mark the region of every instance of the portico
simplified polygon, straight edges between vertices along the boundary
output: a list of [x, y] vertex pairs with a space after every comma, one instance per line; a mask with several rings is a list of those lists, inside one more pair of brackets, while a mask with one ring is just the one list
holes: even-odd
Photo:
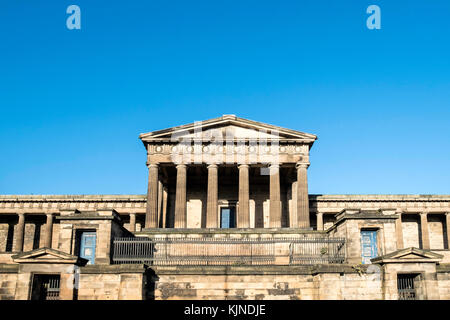
[[233, 115], [225, 115], [219, 118], [139, 135], [147, 150], [147, 164], [149, 171], [147, 207], [145, 228], [220, 228], [234, 226], [238, 228], [310, 228], [310, 219], [308, 199], [307, 170], [309, 163], [309, 151], [317, 136], [240, 118]]

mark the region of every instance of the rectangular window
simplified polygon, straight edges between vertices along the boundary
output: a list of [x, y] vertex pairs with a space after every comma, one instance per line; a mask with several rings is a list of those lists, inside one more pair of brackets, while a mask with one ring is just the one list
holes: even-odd
[[365, 264], [371, 264], [371, 263], [370, 259], [374, 258], [378, 256], [377, 234], [377, 230], [361, 230], [361, 253], [362, 263]]
[[79, 255], [80, 257], [88, 260], [88, 264], [94, 264], [95, 262], [96, 244], [96, 232], [94, 231], [82, 231], [80, 235], [79, 242]]
[[415, 274], [398, 274], [397, 276], [398, 298], [400, 300], [416, 300], [417, 298], [416, 287], [417, 280], [418, 282], [419, 275]]
[[235, 208], [233, 207], [222, 207], [220, 211], [221, 215], [220, 219], [221, 223], [221, 228], [234, 228], [236, 227]]
[[6, 247], [5, 251], [8, 252], [12, 252], [13, 250], [14, 229], [14, 224], [10, 223], [8, 225], [8, 229], [6, 241]]
[[31, 300], [59, 300], [60, 286], [60, 275], [51, 275], [35, 274], [33, 277], [32, 289]]

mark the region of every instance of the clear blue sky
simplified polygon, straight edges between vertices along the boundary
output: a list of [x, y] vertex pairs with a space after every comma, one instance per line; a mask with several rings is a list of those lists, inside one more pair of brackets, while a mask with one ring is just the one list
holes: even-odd
[[[60, 0], [56, 1], [0, 0], [0, 194], [145, 194], [147, 181], [146, 152], [137, 135], [141, 133], [229, 114], [316, 134], [320, 137], [312, 149], [309, 176], [309, 193], [338, 194], [450, 194], [450, 0], [418, 1], [261, 1], [234, 0], [222, 1], [124, 1]], [[382, 30], [368, 30], [366, 8], [372, 4], [380, 5]], [[66, 9], [71, 3], [81, 7], [81, 30], [68, 30]]]

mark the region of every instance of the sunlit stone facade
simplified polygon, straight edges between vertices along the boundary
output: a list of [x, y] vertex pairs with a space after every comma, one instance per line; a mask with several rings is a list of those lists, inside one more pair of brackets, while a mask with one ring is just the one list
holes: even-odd
[[225, 115], [218, 118], [139, 135], [147, 151], [148, 185], [147, 195], [98, 195], [82, 196], [60, 195], [0, 195], [0, 299], [312, 299], [450, 299], [450, 195], [309, 195], [307, 178], [310, 151], [316, 139], [314, 135], [240, 118], [233, 115]]

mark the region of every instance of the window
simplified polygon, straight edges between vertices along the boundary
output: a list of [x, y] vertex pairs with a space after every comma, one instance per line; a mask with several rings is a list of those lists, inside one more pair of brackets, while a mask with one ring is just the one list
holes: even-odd
[[397, 276], [398, 298], [400, 300], [416, 300], [417, 298], [416, 288], [420, 275], [414, 274], [398, 274]]
[[221, 228], [235, 228], [236, 226], [235, 212], [235, 208], [233, 207], [224, 207], [220, 209], [221, 216], [220, 214]]
[[60, 286], [60, 275], [53, 275], [35, 274], [33, 277], [32, 289], [31, 300], [59, 300]]
[[378, 256], [377, 234], [377, 230], [361, 230], [361, 253], [362, 263], [365, 264], [371, 264], [371, 263], [370, 259], [374, 258]]
[[8, 252], [12, 252], [13, 250], [14, 231], [14, 225], [13, 223], [9, 223], [8, 225], [8, 229], [6, 241], [6, 246], [5, 251]]
[[78, 247], [78, 254], [80, 257], [88, 260], [88, 264], [94, 264], [95, 262], [96, 244], [96, 232], [94, 231], [80, 231], [79, 234], [78, 241], [79, 243], [77, 247]]

